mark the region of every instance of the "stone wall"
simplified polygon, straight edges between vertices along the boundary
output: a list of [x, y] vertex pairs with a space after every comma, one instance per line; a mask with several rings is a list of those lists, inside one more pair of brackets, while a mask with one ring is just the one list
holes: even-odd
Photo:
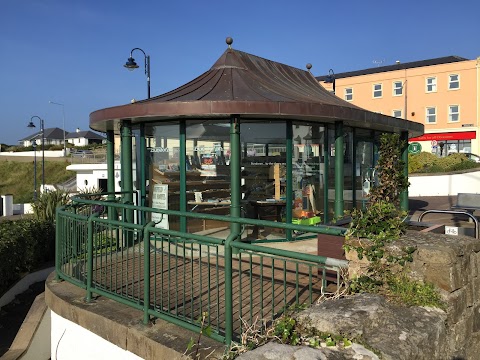
[[[319, 332], [345, 335], [363, 345], [355, 347], [365, 353], [360, 356], [353, 348], [327, 353], [323, 350], [317, 350], [319, 354], [304, 358], [345, 359], [397, 359], [480, 359], [480, 277], [479, 273], [480, 257], [480, 241], [466, 236], [451, 236], [440, 234], [411, 232], [393, 245], [393, 250], [408, 246], [414, 246], [413, 262], [407, 265], [412, 278], [433, 283], [438, 289], [446, 305], [446, 311], [433, 308], [399, 306], [388, 302], [381, 295], [363, 294], [325, 301], [302, 312], [297, 316], [297, 326], [304, 333]], [[280, 350], [279, 345], [271, 345], [255, 350], [249, 355], [256, 359], [269, 358]], [[353, 256], [347, 256], [353, 269], [358, 269], [363, 265]], [[285, 358], [293, 358], [290, 354], [284, 353]], [[371, 349], [369, 355], [364, 349]]]

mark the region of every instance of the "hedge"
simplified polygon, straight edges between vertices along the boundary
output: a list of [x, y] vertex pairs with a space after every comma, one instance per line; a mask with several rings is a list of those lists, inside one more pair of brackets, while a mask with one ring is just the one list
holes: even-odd
[[55, 227], [51, 222], [41, 221], [33, 219], [20, 219], [22, 220], [0, 222], [0, 294], [3, 294], [16, 281], [24, 274], [33, 270], [45, 263], [54, 260], [55, 252]]

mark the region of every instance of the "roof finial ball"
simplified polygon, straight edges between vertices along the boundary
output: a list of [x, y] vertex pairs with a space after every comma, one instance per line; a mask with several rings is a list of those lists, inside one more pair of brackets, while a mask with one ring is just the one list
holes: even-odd
[[226, 38], [226, 42], [227, 44], [229, 49], [233, 48], [231, 47], [233, 46], [231, 46], [233, 42], [233, 38], [232, 37], [228, 37]]
[[310, 72], [311, 67], [312, 69], [312, 64], [311, 63], [307, 63], [306, 66], [307, 70]]

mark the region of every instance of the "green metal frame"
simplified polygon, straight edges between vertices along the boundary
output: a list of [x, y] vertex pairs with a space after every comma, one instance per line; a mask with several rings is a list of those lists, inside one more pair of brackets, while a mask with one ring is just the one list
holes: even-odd
[[344, 139], [343, 122], [337, 121], [335, 124], [335, 189], [334, 212], [335, 218], [341, 218], [344, 214], [344, 195], [343, 197], [344, 186]]
[[[200, 331], [194, 314], [181, 313], [178, 307], [172, 311], [158, 309], [150, 294], [171, 293], [170, 284], [164, 283], [163, 288], [151, 287], [150, 281], [141, 281], [140, 273], [148, 279], [160, 265], [165, 268], [158, 273], [167, 278], [180, 280], [187, 275], [179, 272], [184, 258], [190, 263], [197, 262], [200, 267], [200, 284], [182, 284], [185, 291], [203, 291], [203, 280], [210, 290], [217, 283], [224, 283], [225, 295], [219, 298], [209, 293], [204, 304], [200, 303], [200, 309], [224, 311], [224, 322], [215, 324], [213, 338], [228, 344], [238, 335], [239, 328], [234, 328], [234, 324], [239, 322], [237, 309], [234, 317], [234, 307], [249, 297], [252, 303], [259, 295], [251, 282], [260, 280], [262, 285], [271, 288], [272, 293], [263, 295], [261, 303], [272, 303], [270, 317], [278, 316], [283, 303], [287, 304], [287, 273], [292, 272], [297, 280], [295, 300], [298, 304], [304, 301], [311, 303], [313, 299], [312, 285], [306, 288], [308, 296], [300, 300], [304, 290], [297, 285], [300, 277], [299, 267], [308, 268], [307, 279], [321, 277], [324, 286], [326, 270], [335, 272], [338, 278], [341, 269], [347, 266], [346, 261], [245, 243], [238, 241], [242, 224], [277, 227], [290, 230], [343, 236], [344, 229], [325, 226], [312, 227], [244, 218], [240, 217], [239, 206], [233, 207], [231, 216], [224, 216], [140, 207], [119, 202], [91, 200], [86, 196], [74, 198], [71, 205], [57, 209], [56, 258], [57, 277], [85, 289], [87, 302], [92, 300], [94, 294], [104, 296], [142, 311], [144, 324], [149, 322], [151, 316], [161, 318], [195, 331]], [[172, 230], [156, 228], [152, 222], [145, 225], [110, 219], [95, 211], [99, 206], [114, 210], [122, 213], [135, 212], [154, 212], [189, 218], [212, 219], [230, 224], [230, 234], [224, 239]], [[164, 243], [159, 254], [165, 254], [171, 263], [159, 264], [157, 260], [151, 261], [150, 256], [142, 256], [152, 251], [151, 240]], [[254, 279], [238, 267], [258, 263], [273, 273], [270, 280], [262, 272]], [[233, 292], [232, 283], [234, 271], [237, 277], [242, 273], [241, 280], [244, 284], [250, 281], [249, 292], [240, 295]], [[202, 278], [201, 266], [204, 261], [210, 268], [217, 269], [217, 278], [210, 276]], [[232, 118], [232, 143], [234, 147], [238, 133], [238, 122]], [[123, 259], [121, 263], [127, 262], [125, 269], [112, 268], [115, 257]], [[182, 299], [168, 295], [171, 308]], [[276, 281], [283, 285], [283, 290], [272, 287]], [[185, 249], [199, 254], [191, 259]], [[129, 242], [117, 241], [116, 236], [124, 236]], [[218, 275], [218, 263], [222, 264], [222, 276]], [[131, 284], [122, 280], [130, 276], [133, 280]], [[203, 296], [192, 293], [192, 300]], [[119, 271], [128, 273], [117, 278]], [[119, 290], [114, 289], [127, 289], [126, 293]], [[195, 260], [198, 256], [205, 261]], [[240, 159], [232, 158], [234, 163]]]

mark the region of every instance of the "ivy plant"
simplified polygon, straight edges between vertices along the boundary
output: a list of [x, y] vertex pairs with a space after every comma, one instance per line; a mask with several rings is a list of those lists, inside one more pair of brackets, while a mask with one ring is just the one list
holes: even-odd
[[394, 253], [388, 251], [387, 245], [397, 240], [406, 232], [407, 227], [406, 218], [408, 214], [400, 209], [400, 194], [408, 188], [408, 180], [404, 173], [405, 164], [401, 157], [401, 150], [406, 144], [400, 140], [399, 134], [383, 134], [380, 138], [379, 159], [375, 169], [379, 179], [368, 195], [368, 203], [365, 209], [354, 209], [351, 213], [351, 223], [346, 233], [344, 249], [356, 251], [359, 260], [368, 259], [368, 265], [361, 275], [350, 282], [349, 290], [353, 293], [362, 292], [381, 293], [390, 298], [408, 305], [442, 306], [438, 294], [431, 284], [426, 284], [411, 280], [406, 276], [404, 266], [413, 260], [414, 247], [405, 247]]

